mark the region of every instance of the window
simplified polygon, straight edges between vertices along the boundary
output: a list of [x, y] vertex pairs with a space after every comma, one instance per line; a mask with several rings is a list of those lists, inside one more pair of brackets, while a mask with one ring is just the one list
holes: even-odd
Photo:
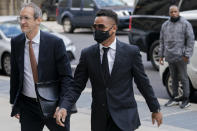
[[181, 5], [180, 10], [181, 11], [193, 10], [197, 10], [197, 1], [195, 0], [184, 0]]
[[6, 37], [10, 38], [14, 37], [18, 35], [22, 32], [20, 28], [19, 24], [16, 23], [18, 22], [4, 22], [6, 23], [2, 23], [0, 26], [0, 30], [4, 33]]
[[72, 0], [72, 7], [76, 8], [80, 8], [81, 2], [81, 0]]
[[95, 4], [91, 1], [93, 0], [84, 0], [84, 8], [92, 8], [94, 5]]
[[62, 7], [66, 7], [68, 5], [68, 1], [66, 0], [59, 0], [59, 6]]
[[95, 1], [99, 6], [104, 7], [117, 6], [126, 6], [126, 3], [122, 2], [124, 1], [118, 0], [95, 0]]
[[52, 3], [53, 4], [55, 4], [59, 2], [59, 0], [53, 0]]
[[174, 4], [178, 6], [180, 0], [138, 0], [137, 4], [135, 8], [134, 13], [136, 15], [167, 15], [168, 17], [169, 13], [169, 9], [170, 5]]

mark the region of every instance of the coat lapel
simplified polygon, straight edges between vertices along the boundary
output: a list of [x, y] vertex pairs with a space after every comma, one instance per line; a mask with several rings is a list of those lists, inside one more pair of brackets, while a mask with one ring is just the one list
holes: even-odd
[[40, 80], [42, 72], [41, 66], [43, 61], [44, 61], [47, 51], [46, 53], [47, 50], [47, 47], [44, 47], [48, 44], [45, 44], [44, 38], [43, 34], [44, 35], [42, 31], [40, 31], [40, 42], [39, 49], [38, 64], [38, 80]]
[[105, 80], [102, 72], [101, 62], [100, 55], [100, 51], [99, 44], [97, 44], [94, 52], [96, 52], [95, 57], [96, 58], [95, 60], [96, 66], [97, 64], [98, 70], [99, 78], [102, 78], [103, 83], [104, 81], [104, 85], [106, 85], [110, 84], [110, 83], [113, 78], [113, 77], [117, 71], [118, 69], [118, 65], [120, 65], [122, 56], [121, 44], [120, 41], [117, 40], [116, 45], [116, 51], [115, 58], [111, 73], [110, 77], [108, 81]]
[[[22, 74], [20, 75], [23, 76], [24, 76], [24, 55], [25, 45], [26, 39], [24, 33], [19, 41], [20, 41], [19, 54], [19, 58], [18, 59], [19, 63], [18, 61], [19, 67], [19, 69]], [[23, 78], [22, 79], [23, 81]]]
[[117, 40], [116, 45], [116, 51], [114, 63], [112, 68], [111, 75], [110, 79], [108, 81], [108, 85], [110, 82], [113, 78], [113, 77], [118, 69], [119, 64], [120, 66], [122, 56], [121, 49], [121, 45], [120, 41]]
[[105, 80], [103, 76], [101, 64], [100, 51], [99, 44], [97, 44], [95, 50], [94, 49], [95, 55], [95, 60], [94, 58], [95, 62], [94, 61], [95, 65], [99, 68], [97, 68], [98, 70], [98, 74], [99, 76], [97, 77], [103, 79], [100, 81], [104, 82], [105, 85]]

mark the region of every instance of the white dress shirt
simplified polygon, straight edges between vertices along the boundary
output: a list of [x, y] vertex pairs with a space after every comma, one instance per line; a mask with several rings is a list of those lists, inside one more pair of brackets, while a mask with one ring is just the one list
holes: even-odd
[[[33, 75], [30, 61], [29, 52], [29, 42], [30, 40], [26, 37], [25, 47], [24, 52], [24, 76], [23, 87], [22, 94], [24, 94], [24, 95], [32, 98], [36, 98], [38, 96], [36, 96], [34, 80], [33, 79]], [[38, 62], [39, 49], [40, 41], [40, 29], [37, 34], [32, 40], [32, 45], [36, 59], [37, 64]]]
[[[109, 70], [110, 74], [111, 74], [113, 67], [115, 59], [116, 49], [116, 38], [110, 46], [109, 45], [109, 50], [107, 54], [108, 62], [109, 66]], [[103, 48], [108, 48], [106, 47], [101, 44], [100, 45], [100, 54], [101, 62], [102, 64], [102, 60], [104, 52], [102, 48], [105, 47]]]

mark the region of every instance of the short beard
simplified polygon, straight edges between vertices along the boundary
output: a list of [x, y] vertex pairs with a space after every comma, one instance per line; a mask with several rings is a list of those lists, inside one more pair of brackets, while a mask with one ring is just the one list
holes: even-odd
[[178, 21], [179, 21], [180, 17], [180, 16], [176, 17], [170, 17], [170, 21], [174, 23]]

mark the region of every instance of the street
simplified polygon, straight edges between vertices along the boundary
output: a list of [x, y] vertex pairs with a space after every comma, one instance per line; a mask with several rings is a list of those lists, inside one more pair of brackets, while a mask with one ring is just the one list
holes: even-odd
[[[159, 129], [155, 124], [153, 127], [151, 119], [151, 114], [143, 98], [136, 87], [134, 85], [135, 97], [137, 101], [140, 118], [142, 122], [142, 126], [136, 131], [145, 131], [143, 130], [152, 131], [172, 131], [176, 130], [181, 131], [195, 131], [197, 126], [196, 122], [197, 120], [197, 105], [193, 103], [190, 108], [185, 109], [181, 109], [177, 106], [167, 108], [163, 106], [165, 102], [169, 99], [169, 97], [165, 88], [163, 85], [158, 71], [155, 71], [150, 62], [146, 62], [146, 57], [144, 53], [141, 53], [144, 66], [146, 72], [150, 80], [150, 82], [154, 90], [155, 94], [159, 99], [161, 105], [162, 111], [164, 118], [164, 123]], [[91, 91], [91, 86], [89, 81], [85, 90], [78, 101], [77, 104], [78, 113], [73, 115], [71, 118], [71, 131], [90, 131], [90, 123]], [[0, 120], [2, 130], [11, 131], [14, 129], [18, 131], [19, 129], [19, 124], [15, 118], [10, 118], [9, 115], [11, 109], [8, 102], [9, 98], [9, 77], [3, 75], [0, 71], [0, 102], [4, 106], [0, 110], [0, 118], [4, 118]], [[77, 29], [74, 34], [65, 34], [67, 36], [72, 40], [76, 47], [76, 60], [71, 62], [72, 65], [77, 65], [80, 55], [82, 49], [87, 47], [96, 42], [93, 39], [92, 33], [90, 29]], [[63, 31], [61, 26], [56, 24], [56, 22], [44, 22], [45, 25], [58, 32], [64, 34]], [[117, 38], [122, 41], [128, 43], [128, 39], [127, 32], [117, 32]], [[10, 126], [8, 128], [7, 124], [8, 120], [10, 122]], [[43, 131], [47, 131], [46, 127]]]

